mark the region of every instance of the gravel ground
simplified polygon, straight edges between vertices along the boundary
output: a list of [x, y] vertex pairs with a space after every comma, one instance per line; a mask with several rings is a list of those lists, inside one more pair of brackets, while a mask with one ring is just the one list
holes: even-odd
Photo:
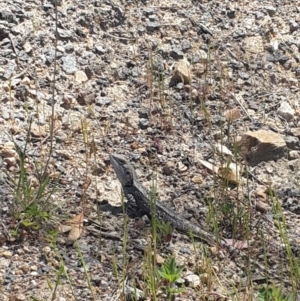
[[[280, 243], [268, 187], [274, 190], [282, 207], [293, 252], [298, 257], [300, 214], [299, 168], [300, 164], [300, 12], [298, 1], [183, 1], [88, 1], [83, 3], [75, 1], [58, 1], [57, 58], [55, 89], [55, 137], [48, 173], [53, 180], [60, 174], [59, 185], [48, 201], [53, 207], [53, 215], [60, 219], [78, 214], [84, 209], [84, 229], [78, 242], [95, 288], [96, 300], [118, 300], [118, 283], [113, 274], [112, 263], [114, 258], [122, 268], [123, 219], [107, 207], [120, 205], [120, 185], [109, 163], [109, 153], [123, 153], [136, 167], [140, 182], [149, 187], [155, 174], [160, 199], [192, 221], [213, 230], [206, 224], [210, 201], [219, 208], [226, 204], [250, 212], [249, 231], [250, 259], [253, 264], [254, 288], [269, 278], [289, 292], [291, 288], [285, 255]], [[53, 293], [47, 281], [54, 285], [61, 254], [72, 280], [77, 300], [92, 300], [84, 272], [76, 250], [65, 234], [59, 234], [56, 251], [50, 248], [45, 233], [25, 229], [17, 240], [11, 237], [19, 222], [11, 213], [13, 191], [11, 182], [7, 187], [8, 177], [17, 179], [20, 164], [16, 144], [22, 150], [26, 147], [25, 168], [34, 190], [37, 186], [40, 168], [45, 164], [49, 148], [49, 122], [51, 114], [53, 74], [55, 66], [55, 1], [0, 0], [0, 83], [1, 87], [0, 144], [1, 187], [0, 192], [0, 300], [27, 300], [30, 296], [49, 301]], [[249, 273], [247, 266], [249, 259], [237, 251], [232, 255], [225, 250], [216, 256], [213, 268], [219, 280], [207, 285], [200, 274], [201, 284], [187, 289], [178, 300], [200, 300], [204, 295], [213, 300], [229, 295], [231, 287], [239, 287], [244, 297], [247, 290], [243, 280]], [[261, 148], [251, 145], [252, 156], [238, 156], [238, 166], [248, 168], [248, 182], [241, 170], [240, 186], [231, 185], [227, 190], [202, 161], [220, 165], [223, 156], [216, 155], [216, 146], [221, 143], [234, 153], [235, 141], [247, 141], [245, 133], [267, 133], [253, 140], [262, 140]], [[148, 220], [129, 219], [128, 257], [129, 255], [128, 287], [132, 286], [135, 278], [142, 280], [143, 249], [147, 243]], [[196, 275], [193, 245], [187, 237], [175, 233], [172, 242], [160, 249], [162, 257], [175, 253], [177, 261], [188, 266], [184, 276], [190, 285]], [[218, 221], [221, 235], [228, 239], [233, 237], [231, 221], [223, 214]], [[63, 277], [55, 300], [71, 299], [73, 295], [67, 279]], [[90, 220], [99, 220], [99, 208], [103, 209], [100, 220], [102, 233]], [[231, 112], [238, 112], [238, 117], [230, 123]], [[237, 238], [243, 242], [245, 233], [240, 231]], [[263, 241], [268, 245], [266, 255]]]

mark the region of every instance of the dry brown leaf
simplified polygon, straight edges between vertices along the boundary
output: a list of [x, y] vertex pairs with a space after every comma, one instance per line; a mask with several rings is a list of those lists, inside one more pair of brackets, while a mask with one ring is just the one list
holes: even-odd
[[66, 225], [60, 224], [58, 228], [58, 230], [60, 233], [64, 233], [70, 231], [72, 227], [70, 225]]
[[87, 190], [91, 183], [91, 178], [90, 177], [86, 177], [85, 180], [84, 184], [83, 182], [83, 188], [82, 186], [83, 190]]
[[199, 162], [208, 169], [212, 171], [214, 173], [218, 175], [231, 183], [236, 184], [240, 183], [239, 182], [239, 172], [236, 166], [236, 164], [229, 164], [229, 167], [227, 164], [224, 166], [217, 166], [210, 163], [206, 161], [199, 159]]
[[237, 181], [236, 175], [230, 168], [226, 167], [220, 167], [219, 170], [219, 175], [224, 179], [231, 183], [236, 184], [238, 184], [238, 179]]
[[231, 122], [236, 120], [240, 118], [241, 114], [240, 110], [236, 108], [234, 109], [232, 109], [225, 111], [225, 117], [227, 121], [231, 121]]
[[236, 184], [240, 183], [239, 182], [239, 169], [236, 165], [235, 163], [230, 163], [229, 165], [225, 164], [223, 167], [219, 167], [219, 171], [218, 172], [220, 176], [231, 183]]
[[267, 195], [264, 191], [260, 190], [256, 190], [255, 193], [258, 198], [261, 198], [263, 202], [266, 202], [267, 200]]
[[77, 240], [82, 232], [83, 228], [83, 221], [84, 215], [82, 211], [80, 214], [73, 217], [70, 221], [71, 227], [72, 227], [68, 237], [68, 239], [73, 240]]
[[248, 241], [242, 241], [231, 239], [224, 239], [224, 241], [228, 244], [226, 245], [232, 246], [237, 249], [241, 250], [243, 249], [247, 249], [248, 247]]
[[68, 238], [68, 239], [73, 240], [74, 240], [78, 239], [82, 231], [83, 227], [83, 219], [84, 215], [82, 211], [80, 214], [75, 216], [71, 219], [67, 221], [65, 225], [64, 224], [60, 224], [58, 228], [58, 230], [60, 233], [64, 233], [70, 231]]

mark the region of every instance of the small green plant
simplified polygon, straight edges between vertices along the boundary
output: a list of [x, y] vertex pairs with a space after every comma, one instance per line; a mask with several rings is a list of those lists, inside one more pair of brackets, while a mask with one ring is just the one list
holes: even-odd
[[184, 288], [177, 288], [175, 285], [176, 281], [180, 278], [180, 274], [185, 266], [177, 266], [174, 256], [167, 261], [167, 262], [163, 263], [161, 267], [157, 269], [158, 275], [159, 277], [162, 283], [163, 283], [162, 288], [165, 293], [168, 300], [173, 300], [175, 299], [175, 295], [184, 291]]
[[273, 286], [268, 286], [260, 288], [258, 298], [259, 301], [290, 301], [295, 300], [295, 296], [292, 294], [285, 296], [281, 288]]
[[22, 218], [22, 223], [24, 227], [29, 228], [34, 230], [38, 230], [40, 227], [43, 221], [45, 221], [49, 219], [49, 214], [46, 210], [42, 210], [38, 207], [37, 203], [33, 203], [27, 208], [26, 209], [24, 216], [24, 218]]
[[164, 241], [168, 242], [171, 240], [172, 236], [173, 228], [170, 222], [167, 222], [165, 223], [158, 220], [156, 220], [156, 227], [158, 231], [158, 240], [159, 242]]
[[12, 135], [11, 139], [15, 147], [16, 152], [18, 156], [19, 169], [18, 176], [16, 179], [11, 176], [7, 173], [9, 179], [13, 190], [13, 201], [11, 207], [11, 214], [18, 223], [13, 232], [13, 236], [18, 236], [20, 228], [28, 230], [37, 230], [41, 229], [43, 224], [47, 223], [51, 218], [53, 206], [50, 200], [56, 189], [58, 181], [51, 182], [50, 176], [41, 177], [41, 171], [44, 167], [39, 165], [34, 161], [36, 177], [32, 177], [31, 172], [29, 174], [26, 159], [27, 147], [30, 140], [30, 132], [32, 120], [30, 118], [27, 139], [24, 147], [20, 147]]

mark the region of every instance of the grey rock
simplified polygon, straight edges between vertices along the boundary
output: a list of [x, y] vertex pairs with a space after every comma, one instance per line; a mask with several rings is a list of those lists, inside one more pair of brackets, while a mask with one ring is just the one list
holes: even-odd
[[110, 105], [112, 101], [111, 98], [107, 97], [97, 96], [95, 100], [95, 104], [99, 106], [106, 105]]
[[23, 50], [18, 53], [19, 60], [24, 61], [28, 61], [29, 59], [29, 57], [27, 53]]
[[[105, 78], [100, 78], [96, 80], [96, 83], [101, 87], [108, 87], [109, 85], [109, 81]], [[88, 74], [87, 76], [89, 77]]]
[[138, 112], [139, 118], [141, 118], [148, 119], [149, 117], [149, 113], [147, 109], [141, 108], [143, 109], [139, 109]]
[[137, 300], [141, 300], [142, 299], [144, 295], [143, 291], [139, 290], [139, 289], [127, 286], [126, 285], [125, 290], [126, 300], [131, 301]]
[[[55, 60], [55, 50], [56, 49], [48, 48], [44, 50], [45, 62], [45, 63], [52, 64]], [[56, 56], [57, 54], [57, 59], [60, 59], [61, 58], [63, 54], [61, 52], [57, 51]]]
[[284, 101], [283, 101], [277, 111], [278, 115], [285, 119], [285, 120], [290, 121], [294, 116], [295, 112], [288, 102]]
[[173, 95], [174, 99], [175, 99], [180, 102], [182, 101], [182, 95], [179, 93], [174, 93]]
[[87, 74], [88, 79], [91, 79], [94, 74], [93, 70], [89, 67], [91, 66], [86, 66], [84, 72], [85, 70], [86, 76]]
[[203, 33], [213, 35], [213, 33], [208, 27], [201, 23], [199, 25], [201, 30]]
[[120, 80], [125, 80], [129, 77], [131, 72], [130, 73], [130, 69], [125, 67], [122, 67], [118, 70], [116, 70], [117, 78]]
[[65, 52], [69, 54], [74, 52], [74, 45], [70, 43], [65, 46], [64, 47]]
[[267, 12], [269, 15], [270, 16], [274, 16], [276, 12], [276, 8], [270, 5], [264, 7]]
[[84, 91], [85, 92], [78, 93], [77, 98], [77, 102], [81, 105], [91, 104], [94, 103], [96, 98], [97, 98], [95, 94], [93, 93], [87, 93]]
[[49, 4], [50, 3], [45, 3], [43, 6], [43, 10], [48, 13], [52, 13], [54, 10], [54, 9], [53, 5]]
[[61, 6], [62, 4], [62, 0], [49, 0], [49, 2], [54, 6], [56, 2], [56, 4], [57, 6]]
[[245, 80], [249, 79], [249, 74], [245, 72], [239, 70], [238, 73], [240, 78], [244, 79]]
[[93, 283], [94, 283], [98, 286], [102, 286], [100, 285], [106, 286], [106, 282], [102, 280], [102, 277], [96, 275], [92, 277], [92, 279]]
[[67, 74], [74, 74], [77, 70], [76, 57], [73, 55], [62, 56], [63, 65], [62, 68]]
[[193, 63], [196, 64], [194, 63], [199, 63], [201, 61], [201, 57], [199, 53], [197, 52], [193, 54], [190, 59], [192, 64]]
[[4, 79], [8, 80], [11, 76], [12, 77], [13, 74], [16, 67], [16, 64], [15, 63], [11, 61], [12, 62], [9, 62], [5, 71], [4, 76], [3, 74]]
[[143, 129], [147, 129], [150, 125], [149, 120], [144, 118], [140, 118], [139, 122], [139, 126]]
[[164, 62], [162, 56], [160, 55], [156, 55], [158, 56], [153, 57], [152, 62], [152, 69], [159, 72], [163, 72], [165, 68], [164, 66]]
[[154, 8], [150, 7], [147, 7], [143, 9], [143, 14], [148, 17], [149, 16], [155, 13], [155, 12]]
[[15, 15], [11, 12], [7, 10], [1, 9], [0, 10], [0, 20], [4, 20], [9, 23], [17, 23], [17, 20]]
[[13, 53], [13, 50], [11, 49], [3, 49], [1, 52], [2, 56], [6, 57]]
[[297, 30], [299, 29], [299, 25], [295, 20], [291, 20], [289, 23], [290, 27], [290, 32], [292, 33]]
[[95, 48], [95, 49], [97, 53], [102, 55], [106, 53], [107, 52], [104, 47], [100, 45], [96, 45]]
[[296, 172], [296, 170], [299, 170], [300, 163], [300, 159], [290, 159], [288, 163], [289, 168], [293, 171]]
[[148, 17], [151, 22], [152, 20], [152, 22], [157, 20], [157, 16], [154, 14], [150, 15], [148, 16], [150, 17]]
[[181, 43], [182, 50], [184, 51], [184, 52], [188, 50], [192, 47], [190, 41], [189, 41], [186, 39], [184, 39]]
[[28, 95], [28, 91], [27, 86], [23, 85], [21, 85], [16, 88], [16, 90], [15, 97], [20, 100], [22, 101], [26, 101]]
[[279, 63], [283, 64], [290, 59], [289, 58], [289, 57], [285, 55], [279, 50], [275, 50], [273, 53], [273, 55], [267, 57], [268, 61], [273, 62], [281, 62]]
[[2, 106], [2, 116], [1, 117], [6, 120], [9, 120], [10, 118], [10, 114], [7, 108], [8, 107]]
[[78, 60], [77, 60], [80, 65], [84, 66], [88, 65], [89, 61], [86, 59], [78, 58]]
[[134, 67], [133, 69], [132, 67], [131, 74], [133, 77], [138, 77], [140, 73], [140, 71], [138, 67]]
[[138, 25], [137, 29], [139, 35], [140, 33], [140, 35], [145, 33], [146, 32], [146, 28], [144, 26], [140, 25]]
[[184, 117], [187, 118], [190, 122], [192, 125], [194, 122], [194, 118], [190, 110], [190, 109], [183, 108], [185, 109], [183, 109], [184, 111]]
[[264, 16], [265, 15], [261, 12], [258, 11], [254, 13], [257, 20], [259, 20], [263, 18]]
[[183, 59], [184, 55], [183, 51], [182, 50], [181, 46], [173, 46], [171, 50], [170, 55], [171, 57], [177, 60], [182, 59]]
[[9, 44], [8, 47], [11, 47], [11, 42], [9, 38], [4, 38], [0, 43], [1, 47], [2, 46]]
[[259, 107], [257, 103], [253, 101], [250, 101], [248, 104], [249, 108], [253, 110], [258, 111], [259, 109]]
[[57, 30], [59, 37], [64, 39], [67, 38], [73, 38], [74, 34], [71, 31], [62, 29], [60, 28], [57, 29]]
[[157, 30], [160, 28], [160, 24], [156, 22], [153, 22], [149, 21], [148, 23], [147, 21], [146, 27], [147, 31], [151, 31], [149, 32]]
[[246, 31], [245, 33], [244, 29], [239, 29], [235, 31], [232, 36], [233, 36], [234, 39], [244, 38], [246, 35]]
[[229, 1], [229, 4], [227, 6], [227, 14], [228, 18], [233, 19], [234, 19], [236, 15], [236, 11], [234, 5], [232, 5]]

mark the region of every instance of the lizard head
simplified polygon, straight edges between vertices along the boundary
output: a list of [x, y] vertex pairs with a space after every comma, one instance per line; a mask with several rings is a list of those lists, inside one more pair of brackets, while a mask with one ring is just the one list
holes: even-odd
[[124, 156], [117, 154], [111, 154], [110, 157], [110, 161], [118, 178], [122, 185], [123, 186], [133, 186], [135, 179], [136, 181], [137, 176], [135, 171], [133, 167], [130, 163]]

